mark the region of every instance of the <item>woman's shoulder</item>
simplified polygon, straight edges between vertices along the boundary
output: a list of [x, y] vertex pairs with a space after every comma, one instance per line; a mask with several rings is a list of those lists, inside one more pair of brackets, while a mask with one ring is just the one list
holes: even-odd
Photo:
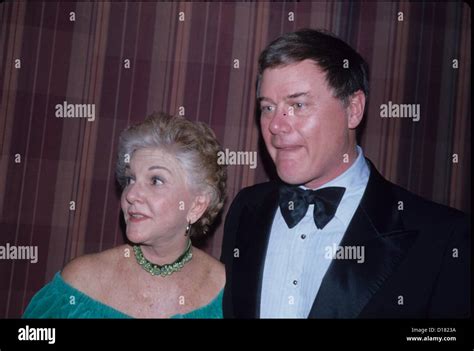
[[104, 281], [113, 273], [112, 270], [116, 269], [120, 262], [120, 258], [124, 257], [123, 252], [127, 249], [127, 245], [122, 245], [97, 253], [84, 255], [73, 259], [65, 266], [61, 272], [61, 277], [68, 283], [77, 289], [87, 293], [92, 293], [96, 292], [99, 286], [103, 286]]
[[225, 272], [225, 268], [223, 264], [218, 260], [213, 257], [200, 249], [194, 248], [193, 251], [193, 255], [195, 255], [200, 267], [201, 271], [205, 278], [200, 281], [205, 282], [206, 286], [212, 287], [212, 290], [219, 291], [223, 289], [225, 284], [226, 279]]

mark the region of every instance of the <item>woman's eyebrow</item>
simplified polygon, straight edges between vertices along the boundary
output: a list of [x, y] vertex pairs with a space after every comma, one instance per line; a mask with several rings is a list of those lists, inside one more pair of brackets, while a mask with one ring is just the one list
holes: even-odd
[[149, 172], [151, 170], [158, 169], [162, 169], [166, 171], [171, 174], [172, 172], [167, 168], [163, 166], [154, 165], [156, 166], [152, 166], [148, 168]]

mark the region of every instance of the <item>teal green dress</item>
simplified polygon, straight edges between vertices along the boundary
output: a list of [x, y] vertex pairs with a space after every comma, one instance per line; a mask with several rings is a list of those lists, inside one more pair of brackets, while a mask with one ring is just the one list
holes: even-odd
[[[34, 296], [27, 307], [22, 318], [127, 318], [134, 318], [117, 310], [94, 299], [73, 287], [64, 281], [59, 272], [57, 272], [52, 280], [39, 291]], [[217, 296], [208, 304], [190, 312], [185, 314], [178, 314], [171, 317], [175, 319], [196, 318], [204, 318], [213, 319], [222, 318], [222, 302], [223, 290], [221, 290]]]

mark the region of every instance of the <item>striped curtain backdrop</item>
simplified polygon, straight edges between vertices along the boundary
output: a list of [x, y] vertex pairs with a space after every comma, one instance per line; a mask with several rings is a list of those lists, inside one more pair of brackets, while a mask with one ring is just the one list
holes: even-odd
[[[422, 196], [470, 213], [470, 115], [471, 9], [462, 2], [236, 2], [72, 2], [8, 1], [0, 4], [0, 245], [34, 246], [38, 247], [38, 261], [1, 258], [0, 263], [0, 317], [20, 317], [33, 294], [72, 258], [87, 253], [97, 252], [123, 243], [124, 237], [120, 221], [119, 195], [114, 176], [118, 135], [123, 129], [154, 111], [182, 114], [189, 119], [209, 123], [225, 150], [257, 152], [260, 144], [255, 115], [255, 83], [258, 55], [270, 41], [283, 33], [306, 27], [328, 29], [348, 42], [365, 57], [371, 69], [371, 92], [360, 143], [366, 154], [388, 179]], [[224, 213], [239, 189], [268, 179], [261, 152], [255, 169], [245, 165], [230, 165], [228, 171], [228, 200]], [[56, 105], [65, 103], [95, 105], [95, 118], [56, 118]], [[420, 108], [419, 118], [381, 118], [382, 106], [392, 104], [417, 104]], [[223, 220], [214, 233], [202, 246], [211, 255], [219, 258], [223, 232]]]

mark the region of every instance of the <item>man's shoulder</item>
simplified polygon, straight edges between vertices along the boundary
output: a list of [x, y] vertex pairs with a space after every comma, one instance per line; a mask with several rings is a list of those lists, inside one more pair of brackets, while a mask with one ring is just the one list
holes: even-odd
[[252, 209], [258, 208], [265, 203], [265, 200], [270, 198], [271, 195], [273, 198], [278, 191], [278, 184], [275, 180], [263, 183], [257, 184], [247, 187], [241, 189], [234, 198], [232, 202], [226, 217], [226, 223], [233, 223], [232, 218], [239, 215], [244, 209]]
[[433, 201], [419, 195], [399, 185], [389, 182], [390, 185], [395, 198], [397, 202], [398, 207], [403, 210], [405, 217], [410, 217], [415, 218], [418, 220], [427, 220], [435, 222], [450, 219], [466, 221], [468, 217], [467, 214], [455, 208]]
[[395, 202], [394, 206], [403, 211], [404, 218], [413, 218], [418, 220], [427, 220], [432, 221], [443, 220], [447, 218], [454, 219], [459, 219], [466, 220], [467, 216], [464, 212], [449, 206], [430, 200], [425, 197], [419, 195], [413, 191], [390, 181], [383, 176], [369, 160], [369, 165], [371, 169], [371, 175], [369, 179], [369, 183], [374, 185], [370, 192], [371, 196], [375, 196], [379, 200], [385, 201], [387, 198]]
[[261, 183], [246, 187], [241, 189], [234, 198], [234, 202], [243, 202], [247, 204], [260, 203], [264, 197], [278, 190], [278, 183], [275, 181], [269, 181], [267, 182]]

